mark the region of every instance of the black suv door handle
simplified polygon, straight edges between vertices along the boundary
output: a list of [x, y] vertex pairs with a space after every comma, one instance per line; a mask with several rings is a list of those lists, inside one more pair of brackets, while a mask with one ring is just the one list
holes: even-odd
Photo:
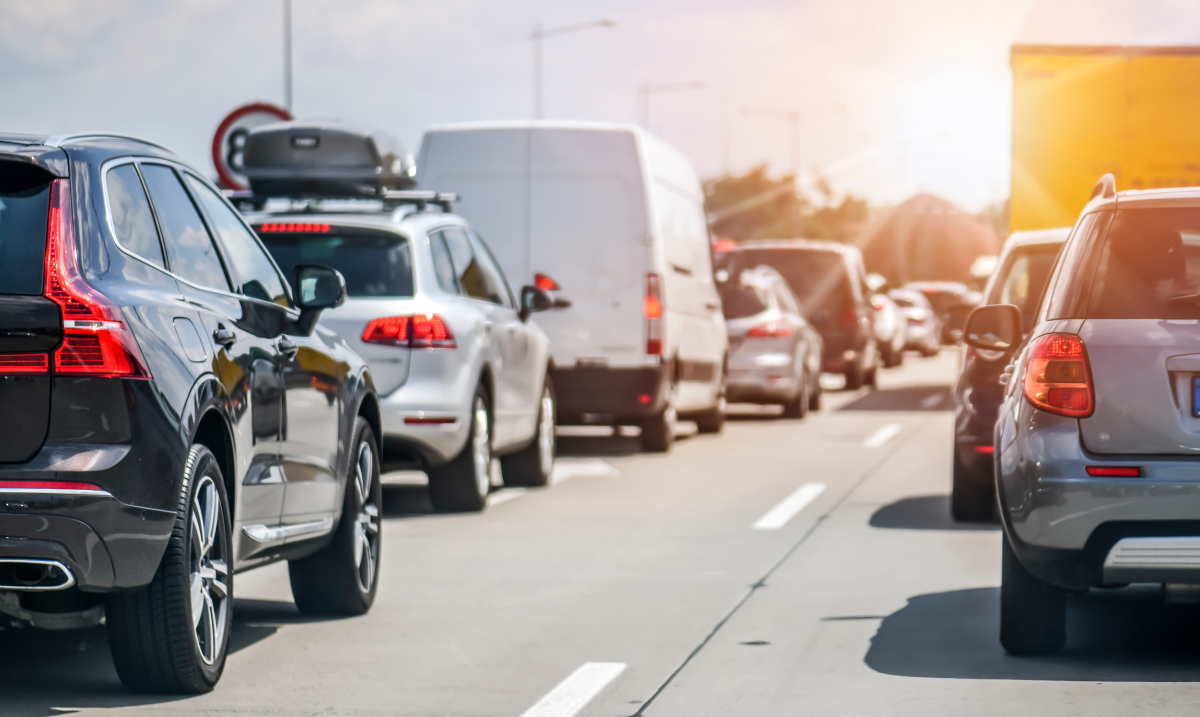
[[293, 357], [299, 350], [299, 345], [284, 336], [278, 340], [276, 345], [278, 350], [289, 357]]
[[213, 331], [213, 339], [215, 343], [228, 349], [237, 342], [235, 333], [231, 330], [220, 327]]

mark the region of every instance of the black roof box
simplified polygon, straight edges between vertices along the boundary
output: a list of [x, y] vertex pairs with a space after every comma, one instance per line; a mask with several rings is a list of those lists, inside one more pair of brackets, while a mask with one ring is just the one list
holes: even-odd
[[263, 125], [252, 129], [246, 140], [243, 165], [254, 196], [308, 198], [317, 197], [378, 197], [388, 190], [404, 190], [414, 186], [415, 167], [412, 158], [396, 138], [386, 132], [362, 129], [336, 122], [314, 122], [291, 121]]

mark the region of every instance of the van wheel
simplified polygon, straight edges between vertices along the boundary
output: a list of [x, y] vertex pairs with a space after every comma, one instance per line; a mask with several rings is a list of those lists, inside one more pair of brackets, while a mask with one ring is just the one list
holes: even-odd
[[674, 440], [675, 409], [669, 404], [664, 410], [652, 416], [644, 418], [641, 423], [641, 435], [640, 440], [643, 450], [649, 452], [660, 453], [669, 452]]
[[207, 447], [197, 444], [190, 447], [184, 469], [183, 489], [175, 522], [163, 560], [150, 584], [139, 592], [110, 594], [106, 602], [107, 633], [115, 668], [123, 684], [134, 691], [164, 693], [199, 693], [211, 690], [223, 672], [231, 627], [232, 585], [229, 505], [219, 464]]
[[1002, 549], [1002, 579], [1000, 601], [1000, 642], [1007, 652], [1014, 655], [1050, 655], [1060, 651], [1066, 642], [1066, 591], [1042, 581], [1031, 574], [1023, 567], [1005, 537]]
[[991, 487], [970, 472], [962, 463], [955, 447], [953, 453], [951, 507], [951, 514], [956, 521], [973, 522], [987, 522], [995, 519], [995, 495]]
[[489, 470], [491, 458], [490, 423], [487, 392], [482, 385], [477, 388], [472, 404], [471, 421], [467, 442], [460, 454], [447, 464], [429, 471], [429, 494], [434, 508], [439, 511], [454, 512], [476, 512], [484, 509], [490, 486]]
[[716, 434], [722, 432], [725, 422], [727, 405], [726, 400], [726, 383], [723, 375], [718, 391], [718, 396], [716, 405], [710, 409], [695, 415], [694, 420], [697, 426], [698, 433], [705, 434]]
[[382, 495], [378, 447], [372, 429], [361, 416], [355, 422], [353, 462], [349, 468], [341, 517], [335, 535], [328, 546], [304, 559], [289, 561], [289, 576], [295, 604], [302, 613], [310, 615], [362, 615], [369, 610], [375, 600], [381, 543], [381, 527], [380, 510]]
[[531, 487], [542, 487], [549, 483], [553, 468], [556, 442], [555, 429], [555, 399], [551, 379], [547, 375], [542, 391], [537, 419], [537, 430], [534, 438], [530, 445], [520, 451], [500, 458], [501, 468], [504, 484], [508, 486]]

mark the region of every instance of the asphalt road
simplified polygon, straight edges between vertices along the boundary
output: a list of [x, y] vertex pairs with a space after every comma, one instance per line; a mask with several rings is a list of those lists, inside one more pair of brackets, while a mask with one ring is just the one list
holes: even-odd
[[729, 422], [723, 436], [687, 436], [667, 456], [639, 454], [634, 436], [612, 437], [581, 429], [563, 430], [558, 482], [546, 491], [497, 491], [484, 515], [433, 514], [422, 486], [401, 475], [385, 489], [385, 539], [379, 599], [369, 616], [338, 620], [308, 620], [294, 610], [283, 565], [238, 575], [232, 648], [222, 682], [213, 693], [187, 699], [125, 693], [111, 667], [103, 630], [49, 634], [11, 628], [0, 631], [0, 715], [115, 714], [159, 715], [330, 714], [562, 717], [833, 715], [932, 715], [1195, 714], [1200, 693], [1200, 607], [1163, 605], [1156, 589], [1101, 590], [1070, 602], [1068, 649], [1054, 658], [1008, 658], [997, 643], [1000, 534], [995, 525], [955, 525], [948, 517], [951, 418], [948, 385], [956, 369], [952, 350], [934, 359], [916, 358], [882, 376], [879, 392], [828, 392], [824, 410], [798, 422], [749, 410]]

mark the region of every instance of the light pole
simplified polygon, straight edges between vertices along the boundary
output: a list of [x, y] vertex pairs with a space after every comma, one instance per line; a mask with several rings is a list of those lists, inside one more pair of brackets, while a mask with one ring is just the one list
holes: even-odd
[[800, 121], [816, 115], [831, 112], [841, 112], [846, 108], [841, 103], [826, 107], [802, 112], [798, 110], [786, 110], [770, 108], [748, 107], [742, 107], [741, 114], [749, 116], [757, 116], [787, 121], [789, 128], [789, 139], [792, 171], [798, 191], [799, 186], [801, 167], [800, 148]]
[[284, 105], [290, 115], [292, 112], [292, 28], [291, 11], [292, 5], [291, 0], [283, 0], [283, 28], [284, 34], [283, 38], [284, 58]]
[[547, 37], [596, 28], [615, 26], [616, 21], [608, 18], [588, 22], [548, 29], [543, 29], [540, 22], [535, 24], [534, 32], [531, 37], [534, 43], [535, 77], [535, 117], [541, 120], [544, 116], [543, 83], [543, 57], [542, 40]]
[[702, 81], [683, 81], [677, 82], [657, 84], [644, 83], [638, 87], [640, 103], [641, 125], [649, 131], [650, 115], [650, 98], [651, 94], [667, 92], [704, 89], [707, 85]]

